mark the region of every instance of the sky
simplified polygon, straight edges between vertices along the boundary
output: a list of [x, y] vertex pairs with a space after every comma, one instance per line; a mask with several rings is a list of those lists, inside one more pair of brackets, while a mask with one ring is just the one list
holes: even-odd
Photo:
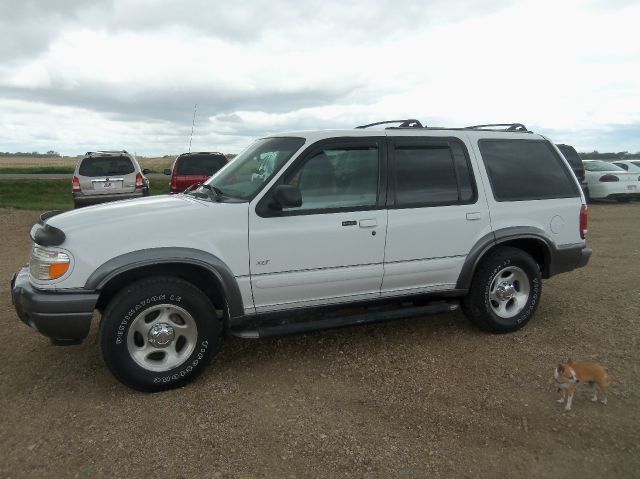
[[519, 122], [559, 143], [573, 144], [579, 151], [640, 151], [640, 0], [424, 0], [420, 1], [372, 0], [363, 1], [297, 0], [0, 0], [0, 151], [55, 151], [71, 156], [98, 149], [124, 149], [146, 156], [176, 154], [190, 150], [237, 153], [257, 138], [276, 132], [316, 129], [340, 129], [381, 120], [415, 117], [428, 125], [457, 127], [475, 124]]

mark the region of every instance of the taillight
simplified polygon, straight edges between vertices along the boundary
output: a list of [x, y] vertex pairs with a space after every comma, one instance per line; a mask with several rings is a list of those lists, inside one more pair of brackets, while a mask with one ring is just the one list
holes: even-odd
[[74, 175], [72, 182], [72, 192], [80, 192], [80, 184], [79, 179], [75, 176]]
[[137, 173], [136, 175], [135, 186], [137, 188], [141, 188], [144, 186], [143, 177], [141, 173]]
[[616, 176], [611, 174], [607, 174], [600, 177], [599, 181], [602, 182], [616, 182], [620, 181], [619, 177]]
[[585, 239], [588, 229], [588, 209], [586, 205], [582, 205], [580, 212], [580, 217], [579, 221], [580, 227], [580, 235], [581, 239]]
[[170, 184], [170, 191], [175, 193], [176, 191], [177, 193], [177, 178], [174, 176], [172, 176]]

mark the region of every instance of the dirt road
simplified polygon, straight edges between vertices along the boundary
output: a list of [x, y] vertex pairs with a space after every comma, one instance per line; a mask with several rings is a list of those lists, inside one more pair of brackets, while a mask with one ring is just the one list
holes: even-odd
[[[30, 247], [27, 232], [38, 213], [0, 210], [3, 249], [0, 255], [0, 324], [2, 335], [0, 354], [0, 477], [140, 477], [179, 478], [222, 477], [446, 477], [637, 478], [640, 468], [640, 347], [640, 203], [592, 205], [589, 238], [595, 254], [587, 268], [544, 281], [541, 306], [531, 324], [515, 334], [496, 336], [479, 332], [458, 313], [281, 339], [254, 341], [231, 340], [200, 379], [183, 389], [152, 395], [133, 392], [115, 381], [101, 362], [95, 328], [84, 345], [59, 349], [18, 321], [10, 301], [9, 278], [26, 261]], [[553, 367], [569, 354], [575, 359], [600, 361], [625, 383], [612, 388], [608, 406], [590, 402], [586, 389], [578, 392], [572, 412], [564, 414], [548, 384]]]

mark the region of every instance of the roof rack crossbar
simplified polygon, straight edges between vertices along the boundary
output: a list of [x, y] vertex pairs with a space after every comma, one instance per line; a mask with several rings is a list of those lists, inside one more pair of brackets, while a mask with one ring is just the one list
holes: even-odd
[[529, 132], [525, 125], [521, 123], [501, 123], [497, 124], [489, 124], [477, 125], [465, 127], [465, 129], [495, 129], [499, 128], [503, 131], [518, 132]]
[[385, 124], [400, 123], [399, 128], [424, 128], [420, 121], [415, 119], [405, 119], [401, 120], [393, 120], [377, 122], [365, 125], [357, 126], [356, 129], [365, 129], [371, 127]]

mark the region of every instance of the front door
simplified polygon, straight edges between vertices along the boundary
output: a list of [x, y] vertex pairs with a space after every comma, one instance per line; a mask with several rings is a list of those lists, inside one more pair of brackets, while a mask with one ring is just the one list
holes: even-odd
[[282, 175], [275, 185], [287, 184], [299, 187], [302, 198], [302, 206], [277, 210], [270, 207], [273, 189], [254, 201], [250, 209], [249, 232], [251, 281], [256, 311], [261, 312], [324, 304], [368, 299], [379, 296], [382, 279], [387, 213], [384, 205], [386, 188], [384, 171], [386, 159], [384, 138], [369, 138], [320, 141], [301, 155]]

